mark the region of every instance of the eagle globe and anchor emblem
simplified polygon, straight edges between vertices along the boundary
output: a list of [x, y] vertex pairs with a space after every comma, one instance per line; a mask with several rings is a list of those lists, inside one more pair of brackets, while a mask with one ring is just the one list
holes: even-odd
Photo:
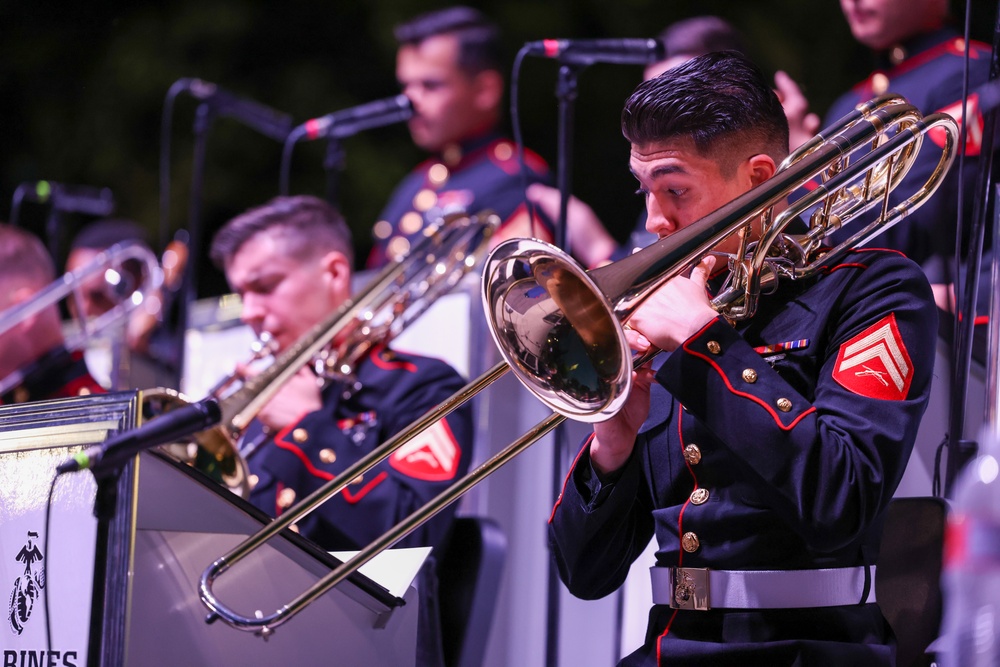
[[24, 573], [15, 580], [13, 589], [10, 596], [8, 621], [13, 632], [20, 635], [32, 612], [34, 604], [45, 585], [45, 567], [35, 565], [36, 561], [44, 560], [41, 552], [32, 540], [37, 540], [39, 534], [28, 530], [26, 543], [16, 556], [16, 560], [24, 563]]

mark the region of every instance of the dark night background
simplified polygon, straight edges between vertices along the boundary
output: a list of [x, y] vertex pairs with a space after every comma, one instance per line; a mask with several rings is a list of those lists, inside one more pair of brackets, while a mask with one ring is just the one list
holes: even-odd
[[[111, 188], [120, 216], [135, 219], [148, 229], [157, 249], [162, 251], [159, 199], [160, 130], [166, 92], [177, 78], [197, 77], [291, 115], [296, 124], [312, 117], [395, 94], [393, 25], [418, 13], [448, 4], [414, 0], [375, 0], [319, 3], [300, 0], [196, 0], [72, 3], [44, 1], [0, 3], [0, 219], [9, 219], [13, 193], [19, 184], [43, 180]], [[851, 37], [836, 0], [710, 0], [706, 1], [602, 0], [499, 1], [471, 3], [496, 19], [503, 29], [511, 59], [523, 42], [549, 38], [651, 37], [672, 21], [700, 14], [716, 13], [741, 28], [759, 65], [769, 74], [783, 68], [804, 87], [814, 110], [822, 114], [835, 97], [870, 71], [871, 56]], [[624, 239], [640, 207], [627, 166], [627, 147], [617, 128], [622, 103], [641, 76], [640, 68], [599, 64], [585, 70], [579, 78], [572, 176], [574, 191], [590, 202], [614, 235]], [[277, 194], [281, 145], [232, 119], [218, 117], [208, 132], [203, 198], [204, 245], [226, 218]], [[423, 156], [410, 142], [403, 124], [364, 132], [345, 141], [346, 165], [340, 179], [340, 203], [356, 235], [360, 258], [367, 255], [369, 230], [395, 183]], [[520, 72], [520, 111], [527, 144], [556, 166], [556, 64], [528, 58]], [[172, 113], [170, 217], [164, 236], [188, 227], [195, 99], [181, 95]], [[323, 141], [296, 146], [290, 191], [324, 195]], [[972, 36], [992, 43], [996, 4], [987, 0], [974, 0], [972, 12]], [[40, 232], [48, 212], [44, 205], [23, 203], [20, 223]], [[201, 296], [223, 293], [226, 287], [219, 273], [205, 268], [199, 281]], [[62, 232], [67, 239], [84, 220], [69, 216]], [[953, 3], [960, 21], [965, 3]]]

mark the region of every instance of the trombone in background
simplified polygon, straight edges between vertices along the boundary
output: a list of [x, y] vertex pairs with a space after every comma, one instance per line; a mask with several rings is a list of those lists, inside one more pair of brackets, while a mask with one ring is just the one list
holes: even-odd
[[[344, 380], [349, 388], [353, 385], [355, 368], [373, 346], [391, 341], [438, 299], [458, 285], [462, 278], [479, 263], [499, 222], [498, 216], [489, 211], [472, 216], [462, 212], [447, 214], [429, 226], [407, 256], [389, 265], [373, 278], [365, 288], [275, 357], [272, 363], [255, 376], [243, 379], [236, 375], [229, 376], [216, 383], [204, 400], [217, 400], [222, 415], [219, 425], [195, 434], [190, 441], [163, 446], [167, 453], [193, 465], [241, 496], [248, 497], [250, 492], [248, 468], [236, 445], [239, 438], [266, 403], [306, 364], [311, 364], [319, 377], [327, 381]], [[189, 404], [190, 400], [175, 390], [158, 388], [143, 392], [143, 403], [155, 415]], [[254, 358], [270, 355], [273, 350], [263, 334]]]
[[[121, 327], [132, 313], [149, 302], [163, 284], [163, 273], [153, 253], [144, 246], [130, 242], [115, 245], [100, 253], [89, 263], [60, 277], [25, 301], [0, 311], [0, 335], [35, 314], [68, 300], [73, 304], [68, 310], [73, 314], [76, 326], [66, 335], [65, 346], [68, 351], [78, 351], [95, 338], [116, 327]], [[101, 315], [89, 318], [84, 315], [83, 291], [97, 288], [103, 291], [110, 299], [111, 307]], [[24, 378], [23, 370], [19, 369], [0, 379], [0, 394], [5, 393], [22, 382]], [[126, 263], [138, 264], [140, 270], [137, 275]]]
[[[665, 282], [689, 269], [728, 236], [743, 232], [739, 252], [729, 257], [730, 279], [712, 303], [720, 313], [735, 321], [753, 316], [759, 297], [782, 281], [812, 277], [822, 264], [873, 238], [926, 201], [939, 186], [957, 154], [958, 124], [947, 114], [936, 113], [925, 117], [901, 97], [886, 95], [863, 104], [790, 155], [772, 178], [689, 226], [618, 262], [587, 272], [557, 247], [531, 239], [514, 239], [498, 245], [488, 258], [483, 276], [482, 295], [491, 332], [505, 359], [210, 565], [201, 576], [200, 593], [211, 623], [220, 618], [233, 627], [267, 637], [279, 626], [381, 552], [397, 542], [569, 417], [583, 421], [600, 421], [613, 415], [623, 404], [630, 390], [632, 369], [648, 357], [632, 360], [622, 325], [646, 297]], [[525, 387], [557, 411], [398, 524], [274, 613], [251, 618], [237, 614], [216, 597], [211, 586], [220, 575], [272, 537], [291, 526], [421, 432], [496, 381], [511, 368]], [[931, 133], [941, 153], [935, 169], [923, 185], [891, 209], [888, 196], [900, 183]], [[827, 249], [822, 242], [833, 232], [876, 206], [878, 215], [838, 247]], [[807, 213], [810, 230], [798, 238], [787, 234], [784, 228]], [[823, 183], [784, 208], [789, 197], [809, 181], [819, 178]], [[749, 225], [760, 220], [763, 231], [758, 241], [750, 243]]]

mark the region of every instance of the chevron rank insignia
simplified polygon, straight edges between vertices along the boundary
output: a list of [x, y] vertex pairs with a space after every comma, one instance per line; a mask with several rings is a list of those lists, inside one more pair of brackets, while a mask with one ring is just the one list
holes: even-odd
[[913, 374], [911, 361], [899, 332], [893, 313], [878, 322], [841, 345], [833, 373], [834, 379], [842, 386], [853, 393], [871, 398], [890, 400], [903, 400], [907, 396]]
[[454, 478], [457, 471], [461, 452], [460, 448], [446, 421], [442, 419], [435, 423], [398, 450], [389, 458], [390, 465], [401, 473], [414, 478], [427, 481], [446, 481]]

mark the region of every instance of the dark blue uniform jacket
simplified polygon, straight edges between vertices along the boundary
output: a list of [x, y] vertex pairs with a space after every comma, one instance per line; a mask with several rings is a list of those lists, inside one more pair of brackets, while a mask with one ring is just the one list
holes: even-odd
[[[526, 168], [523, 178], [514, 143], [498, 134], [490, 134], [484, 137], [468, 141], [452, 154], [437, 156], [420, 164], [400, 182], [380, 216], [374, 230], [374, 247], [368, 259], [367, 268], [372, 269], [384, 266], [388, 260], [406, 252], [425, 226], [443, 214], [459, 210], [475, 214], [489, 208], [500, 217], [500, 234], [504, 224], [526, 212], [524, 187], [533, 182], [549, 182], [549, 170], [543, 159], [527, 150], [525, 157]], [[536, 229], [532, 236], [546, 240], [552, 239], [552, 223], [536, 211], [533, 218]]]
[[[781, 284], [775, 294], [762, 297], [756, 316], [733, 327], [720, 316], [669, 356], [656, 373], [649, 417], [640, 430], [633, 455], [615, 481], [602, 485], [590, 465], [586, 445], [575, 463], [550, 520], [550, 537], [561, 577], [573, 594], [588, 599], [607, 595], [622, 584], [631, 564], [655, 535], [657, 565], [740, 570], [781, 570], [850, 567], [875, 563], [884, 511], [903, 473], [929, 393], [936, 335], [936, 313], [926, 278], [915, 264], [895, 251], [866, 250], [851, 252], [816, 278]], [[890, 664], [893, 640], [876, 604], [811, 609], [678, 611], [660, 605], [652, 608], [646, 644], [624, 664], [853, 665]], [[708, 490], [708, 501], [696, 506], [690, 499], [696, 489]]]
[[[463, 386], [465, 381], [447, 363], [434, 359], [377, 348], [357, 367], [360, 389], [345, 399], [342, 384], [336, 382], [324, 390], [322, 410], [306, 414], [248, 455], [249, 469], [258, 479], [249, 500], [270, 515], [278, 515], [295, 501], [301, 500]], [[332, 498], [299, 523], [300, 532], [328, 550], [352, 550], [365, 546], [468, 472], [472, 438], [471, 411], [467, 405], [430, 428]], [[441, 546], [454, 513], [453, 505], [402, 540], [397, 546]]]

